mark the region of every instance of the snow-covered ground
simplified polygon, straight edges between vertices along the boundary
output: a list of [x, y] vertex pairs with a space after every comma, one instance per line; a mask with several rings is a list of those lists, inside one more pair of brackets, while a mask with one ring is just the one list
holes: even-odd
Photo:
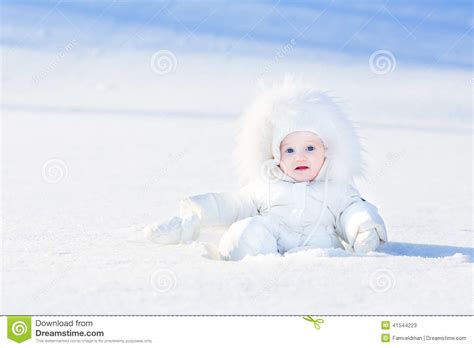
[[[473, 314], [472, 117], [471, 71], [457, 65], [425, 65], [398, 59], [389, 73], [378, 74], [368, 65], [369, 57], [328, 53], [319, 59], [311, 48], [295, 46], [282, 58], [274, 58], [278, 43], [239, 39], [239, 49], [230, 55], [226, 48], [237, 40], [192, 34], [190, 41], [214, 42], [213, 51], [173, 48], [173, 70], [166, 74], [157, 74], [153, 53], [170, 46], [145, 47], [135, 50], [104, 46], [91, 48], [79, 31], [54, 49], [2, 44], [2, 314], [407, 314]], [[207, 255], [205, 243], [217, 243], [221, 230], [203, 230], [201, 239], [188, 245], [162, 246], [145, 241], [140, 233], [145, 224], [177, 214], [179, 200], [191, 194], [238, 189], [238, 182], [231, 159], [235, 118], [251, 97], [258, 76], [272, 80], [287, 72], [292, 72], [343, 98], [360, 129], [368, 154], [367, 180], [358, 182], [363, 196], [377, 205], [387, 225], [390, 240], [380, 252], [354, 256], [339, 250], [312, 250], [281, 256], [253, 256], [238, 262], [215, 261]], [[186, 42], [178, 32], [167, 33], [169, 42]], [[136, 35], [136, 30], [124, 29], [114, 39]], [[66, 12], [53, 17], [74, 19]]]

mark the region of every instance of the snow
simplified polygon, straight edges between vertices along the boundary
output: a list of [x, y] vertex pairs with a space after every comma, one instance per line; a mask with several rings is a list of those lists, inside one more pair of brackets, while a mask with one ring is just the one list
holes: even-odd
[[[287, 58], [273, 60], [275, 43], [264, 43], [250, 56], [256, 42], [242, 40], [230, 58], [221, 51], [173, 48], [178, 60], [175, 72], [158, 76], [149, 65], [156, 48], [118, 49], [107, 45], [94, 49], [79, 39], [68, 52], [58, 56], [57, 49], [2, 45], [2, 294], [1, 313], [10, 314], [315, 314], [473, 314], [472, 141], [471, 72], [457, 65], [428, 68], [399, 58], [396, 69], [386, 76], [371, 73], [365, 57], [342, 58], [338, 53], [315, 60], [312, 49], [297, 46]], [[379, 251], [359, 256], [339, 250], [308, 250], [290, 254], [248, 257], [239, 262], [216, 261], [208, 253], [207, 244], [216, 244], [223, 230], [206, 228], [197, 242], [163, 247], [144, 240], [141, 231], [145, 225], [177, 214], [179, 200], [193, 194], [239, 188], [231, 158], [235, 117], [249, 101], [262, 70], [266, 79], [273, 79], [288, 71], [304, 75], [306, 79], [344, 99], [363, 137], [368, 163], [367, 178], [357, 183], [364, 197], [378, 206], [386, 222], [390, 241]], [[226, 47], [228, 38], [217, 37], [213, 44]], [[168, 41], [179, 42], [180, 33], [172, 33]], [[213, 41], [197, 32], [197, 40]]]

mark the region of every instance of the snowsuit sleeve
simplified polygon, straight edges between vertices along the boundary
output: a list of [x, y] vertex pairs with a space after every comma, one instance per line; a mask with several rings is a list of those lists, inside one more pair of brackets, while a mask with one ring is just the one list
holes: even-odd
[[343, 241], [351, 248], [352, 248], [359, 232], [366, 231], [375, 228], [382, 244], [387, 241], [387, 234], [385, 225], [383, 220], [379, 214], [377, 208], [372, 204], [360, 197], [359, 192], [355, 189], [351, 187], [348, 200], [343, 205], [343, 209], [336, 215], [336, 231]]
[[190, 213], [195, 213], [201, 218], [201, 226], [216, 226], [229, 225], [236, 221], [249, 217], [257, 215], [258, 211], [254, 199], [254, 194], [251, 186], [247, 185], [236, 192], [231, 192], [209, 193], [192, 196], [181, 201], [180, 206], [180, 212], [182, 217]]

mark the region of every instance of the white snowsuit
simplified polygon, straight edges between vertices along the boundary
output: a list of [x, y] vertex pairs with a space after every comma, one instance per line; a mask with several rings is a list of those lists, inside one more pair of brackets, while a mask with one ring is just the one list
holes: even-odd
[[[273, 181], [257, 180], [234, 193], [208, 193], [187, 198], [181, 202], [181, 215], [193, 212], [200, 216], [202, 226], [231, 226], [220, 239], [219, 252], [224, 259], [238, 260], [247, 255], [275, 253], [284, 253], [304, 246], [318, 248], [345, 248], [350, 251], [361, 225], [365, 229], [376, 228], [382, 242], [387, 240], [384, 223], [377, 211], [376, 207], [361, 198], [358, 191], [350, 185], [337, 188], [329, 181], [327, 191], [331, 198], [325, 203], [324, 182], [325, 166], [316, 179], [310, 182], [296, 182], [284, 174], [282, 180]], [[317, 223], [322, 210], [321, 223]]]

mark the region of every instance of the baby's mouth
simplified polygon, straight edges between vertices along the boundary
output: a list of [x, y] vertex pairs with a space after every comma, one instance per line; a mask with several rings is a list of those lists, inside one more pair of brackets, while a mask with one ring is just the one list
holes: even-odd
[[299, 166], [294, 169], [300, 171], [309, 169], [309, 167], [307, 166]]

